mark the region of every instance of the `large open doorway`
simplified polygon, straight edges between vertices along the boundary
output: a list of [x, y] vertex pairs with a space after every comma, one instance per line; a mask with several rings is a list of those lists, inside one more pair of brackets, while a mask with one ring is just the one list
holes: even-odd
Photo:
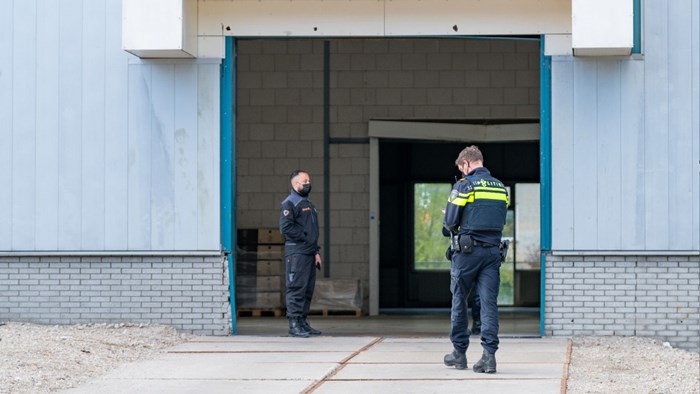
[[[476, 143], [484, 150], [488, 167], [511, 187], [513, 198], [511, 236], [519, 240], [518, 219], [526, 217], [515, 213], [515, 204], [526, 201], [524, 188], [537, 190], [539, 179], [539, 73], [540, 45], [537, 37], [457, 38], [237, 39], [236, 52], [236, 143], [237, 181], [236, 204], [238, 229], [277, 227], [279, 202], [288, 191], [288, 173], [299, 166], [314, 174], [314, 201], [322, 213], [323, 253], [327, 253], [325, 277], [358, 279], [364, 288], [363, 311], [372, 315], [398, 308], [415, 314], [449, 308], [449, 275], [430, 257], [416, 259], [417, 227], [417, 193], [438, 193], [453, 182], [456, 170], [453, 164], [455, 155], [466, 143]], [[539, 297], [517, 289], [539, 290], [539, 265], [532, 262], [532, 269], [518, 269], [518, 255], [511, 253], [512, 260], [504, 266], [505, 284], [501, 305], [539, 307]], [[371, 122], [398, 123], [401, 128], [392, 135], [374, 135], [369, 131]], [[377, 162], [377, 188], [370, 184], [375, 151]]]

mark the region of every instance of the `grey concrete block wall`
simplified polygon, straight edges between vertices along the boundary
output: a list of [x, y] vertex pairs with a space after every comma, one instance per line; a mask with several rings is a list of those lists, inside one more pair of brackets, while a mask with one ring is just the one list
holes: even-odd
[[[293, 169], [301, 168], [311, 172], [314, 187], [311, 199], [320, 211], [324, 210], [323, 191], [330, 190], [330, 271], [333, 278], [360, 277], [365, 289], [369, 288], [368, 224], [369, 208], [369, 150], [366, 144], [330, 144], [330, 185], [323, 185], [323, 40], [242, 40], [238, 41], [237, 188], [237, 224], [239, 228], [273, 228], [278, 226], [280, 201], [290, 192], [288, 176]], [[330, 138], [335, 139], [367, 139], [369, 119], [388, 118], [401, 119], [534, 118], [539, 117], [539, 41], [449, 39], [393, 39], [381, 40], [347, 39], [330, 41]], [[321, 227], [325, 226], [321, 212]]]
[[168, 325], [182, 331], [202, 335], [228, 335], [231, 331], [231, 317], [229, 299], [227, 266], [221, 256], [188, 256], [184, 257], [138, 256], [107, 257], [103, 256], [55, 256], [51, 257], [0, 257], [0, 320], [20, 321], [47, 324], [115, 323], [121, 322], [152, 323]]
[[545, 336], [605, 335], [618, 336], [642, 336], [658, 338], [669, 342], [672, 346], [698, 352], [700, 348], [700, 258], [696, 256], [555, 256], [549, 255], [546, 262], [545, 281]]

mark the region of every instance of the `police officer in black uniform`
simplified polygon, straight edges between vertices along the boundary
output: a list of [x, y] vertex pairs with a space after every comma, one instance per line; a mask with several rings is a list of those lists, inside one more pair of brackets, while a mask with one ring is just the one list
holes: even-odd
[[286, 302], [290, 336], [307, 338], [311, 335], [321, 335], [320, 331], [313, 329], [309, 324], [307, 319], [316, 281], [316, 269], [321, 270], [322, 262], [319, 252], [318, 240], [319, 234], [318, 217], [316, 209], [308, 198], [311, 188], [310, 176], [307, 172], [300, 170], [295, 170], [290, 177], [292, 189], [289, 196], [281, 203], [280, 214], [280, 230], [285, 239]]
[[[469, 331], [470, 335], [481, 335], [481, 322], [480, 313], [481, 309], [479, 296], [476, 287], [476, 283], [473, 283], [469, 292], [468, 301], [468, 306], [470, 307], [472, 319], [472, 327]], [[452, 261], [453, 252], [451, 244], [447, 247], [445, 256], [448, 261]], [[443, 227], [442, 232], [445, 237], [450, 237], [451, 233], [445, 228], [443, 222]]]
[[505, 223], [507, 206], [509, 201], [507, 191], [502, 182], [492, 176], [483, 165], [483, 157], [477, 146], [469, 146], [461, 151], [456, 161], [456, 165], [465, 176], [454, 185], [449, 198], [445, 213], [445, 227], [452, 235], [451, 245], [454, 252], [451, 267], [451, 283], [452, 301], [450, 338], [453, 345], [453, 352], [444, 356], [444, 364], [459, 369], [467, 368], [466, 351], [469, 345], [469, 336], [467, 314], [467, 299], [472, 283], [476, 282], [475, 290], [479, 292], [481, 307], [481, 344], [483, 348], [483, 356], [473, 367], [474, 372], [496, 373], [495, 353], [498, 348], [498, 318], [497, 301], [500, 284], [500, 267], [501, 259], [500, 248], [502, 232]]

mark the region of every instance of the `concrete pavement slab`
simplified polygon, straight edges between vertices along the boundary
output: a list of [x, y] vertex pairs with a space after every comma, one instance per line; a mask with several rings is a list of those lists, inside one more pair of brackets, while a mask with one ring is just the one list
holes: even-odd
[[65, 394], [122, 394], [126, 393], [151, 394], [204, 394], [259, 393], [292, 394], [301, 393], [314, 382], [302, 380], [295, 381], [289, 380], [227, 380], [223, 379], [217, 380], [186, 380], [182, 379], [172, 380], [136, 379], [125, 381], [113, 381], [98, 379], [88, 382], [85, 386], [64, 391]]
[[[282, 337], [229, 337], [239, 339], [226, 341], [215, 341], [201, 340], [186, 342], [175, 347], [170, 351], [175, 353], [184, 352], [245, 352], [267, 351], [284, 352], [313, 351], [354, 351], [367, 345], [377, 339], [376, 337], [322, 337], [300, 338]], [[241, 338], [246, 338], [246, 340], [238, 340]]]
[[254, 363], [246, 361], [229, 361], [211, 364], [212, 357], [201, 357], [197, 355], [176, 355], [172, 354], [153, 360], [127, 364], [117, 368], [105, 377], [114, 380], [142, 379], [185, 380], [199, 379], [204, 380], [232, 379], [311, 380], [325, 375], [336, 369], [339, 364], [335, 362], [297, 363], [292, 355], [275, 363]]
[[[447, 337], [332, 337], [326, 336], [306, 339], [283, 337], [236, 336], [232, 337], [200, 337], [173, 348], [169, 352], [151, 360], [125, 364], [110, 373], [89, 382], [84, 386], [67, 392], [72, 393], [219, 393], [239, 392], [244, 393], [326, 393], [389, 392], [416, 393], [473, 391], [507, 393], [552, 393], [559, 392], [564, 371], [568, 342], [564, 339], [526, 339], [510, 338], [502, 340], [497, 374], [476, 374], [471, 369], [459, 370], [443, 366], [442, 356], [452, 348]], [[473, 344], [468, 351], [469, 367], [480, 357], [481, 347]]]
[[453, 393], [494, 393], [505, 394], [509, 393], [528, 394], [560, 394], [559, 381], [541, 380], [484, 381], [474, 380], [444, 380], [440, 381], [430, 380], [405, 380], [403, 381], [330, 381], [326, 382], [315, 390], [313, 394], [345, 394], [368, 393], [436, 394]]
[[[388, 363], [395, 362], [399, 363], [434, 362], [442, 362], [444, 355], [450, 352], [452, 349], [437, 351], [382, 351], [364, 352], [351, 359], [348, 363]], [[497, 354], [497, 359], [499, 363], [556, 363], [560, 364], [565, 361], [566, 355], [546, 352], [533, 353], [527, 352], [512, 352], [507, 354]], [[473, 351], [471, 349], [467, 354], [468, 361], [470, 365], [481, 357], [481, 348]]]
[[563, 371], [561, 365], [555, 364], [498, 364], [498, 374], [488, 374], [474, 373], [471, 369], [473, 364], [469, 362], [468, 369], [460, 370], [450, 367], [446, 367], [441, 361], [436, 363], [396, 364], [347, 364], [329, 380], [448, 380], [452, 379], [469, 380], [492, 380], [521, 379], [560, 379]]

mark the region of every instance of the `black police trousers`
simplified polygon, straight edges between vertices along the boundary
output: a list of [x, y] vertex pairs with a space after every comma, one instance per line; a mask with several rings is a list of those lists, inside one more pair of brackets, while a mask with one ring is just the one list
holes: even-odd
[[293, 254], [285, 256], [286, 290], [286, 299], [287, 317], [304, 317], [308, 316], [310, 306], [315, 286], [316, 278], [315, 255]]
[[452, 260], [451, 271], [451, 290], [452, 294], [451, 327], [450, 339], [455, 350], [461, 353], [465, 352], [469, 345], [468, 316], [468, 309], [467, 300], [472, 283], [477, 282], [474, 291], [478, 291], [481, 307], [481, 346], [489, 353], [496, 353], [499, 344], [498, 333], [499, 327], [497, 301], [500, 284], [500, 258], [498, 246], [488, 247], [474, 245], [470, 253], [455, 253]]

